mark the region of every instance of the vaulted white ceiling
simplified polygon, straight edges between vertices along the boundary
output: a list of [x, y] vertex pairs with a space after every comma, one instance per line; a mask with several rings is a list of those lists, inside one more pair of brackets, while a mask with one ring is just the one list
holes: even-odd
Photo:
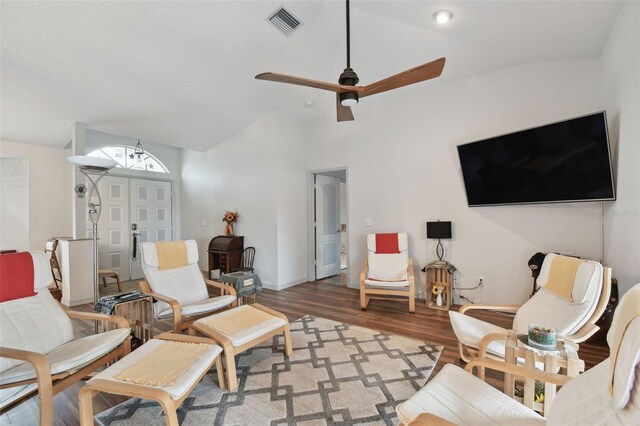
[[[271, 111], [276, 109], [305, 121], [335, 111], [335, 97], [329, 92], [256, 80], [252, 77], [261, 72], [272, 71], [335, 82], [345, 66], [344, 2], [338, 1], [283, 1], [139, 2], [23, 2], [1, 1], [0, 138], [60, 147], [69, 141], [73, 122], [83, 122], [90, 128], [196, 150], [206, 150]], [[352, 1], [352, 66], [366, 84], [445, 55], [448, 60], [442, 78], [420, 84], [419, 91], [434, 85], [528, 62], [599, 56], [620, 8], [620, 2], [558, 1], [467, 1]], [[282, 4], [304, 23], [292, 36], [285, 37], [271, 26], [265, 18]], [[445, 7], [456, 15], [448, 26], [439, 26], [430, 18], [434, 11]], [[385, 97], [402, 95], [409, 87], [365, 99], [369, 102], [385, 102]], [[303, 106], [308, 99], [314, 102], [310, 108]], [[332, 122], [337, 126], [350, 124]]]

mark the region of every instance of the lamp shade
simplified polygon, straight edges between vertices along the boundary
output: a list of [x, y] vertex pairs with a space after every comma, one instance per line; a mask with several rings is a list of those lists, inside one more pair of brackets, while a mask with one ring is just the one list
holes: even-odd
[[114, 160], [106, 158], [101, 158], [89, 156], [72, 156], [67, 158], [70, 162], [78, 166], [82, 169], [99, 172], [103, 172], [111, 169], [115, 167], [118, 163]]
[[429, 239], [448, 239], [452, 238], [452, 229], [450, 221], [433, 221], [426, 223], [427, 237]]

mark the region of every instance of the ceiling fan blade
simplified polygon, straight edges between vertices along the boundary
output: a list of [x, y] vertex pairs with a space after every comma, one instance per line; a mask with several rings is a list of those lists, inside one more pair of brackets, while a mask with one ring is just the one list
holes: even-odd
[[368, 85], [364, 87], [364, 91], [360, 93], [360, 97], [368, 96], [395, 89], [420, 82], [439, 77], [443, 70], [445, 64], [446, 58], [443, 57], [436, 60], [416, 67]]
[[339, 95], [337, 93], [336, 98], [337, 120], [338, 122], [347, 121], [353, 121], [354, 117], [351, 108], [347, 106], [344, 106], [341, 104]]
[[298, 77], [268, 72], [254, 76], [256, 79], [297, 85], [331, 91], [336, 93], [355, 92], [361, 93], [365, 89], [361, 86], [347, 86], [319, 81]]

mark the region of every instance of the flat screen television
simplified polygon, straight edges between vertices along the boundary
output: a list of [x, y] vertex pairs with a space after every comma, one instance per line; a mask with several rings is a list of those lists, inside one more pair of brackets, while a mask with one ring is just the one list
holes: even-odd
[[457, 146], [469, 206], [597, 201], [615, 200], [615, 195], [607, 128], [606, 113], [604, 111], [588, 115]]

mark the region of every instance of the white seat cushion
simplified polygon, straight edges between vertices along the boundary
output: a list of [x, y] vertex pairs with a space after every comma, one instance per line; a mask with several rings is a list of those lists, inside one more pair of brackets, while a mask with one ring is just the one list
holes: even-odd
[[410, 284], [410, 282], [406, 280], [402, 281], [380, 281], [368, 279], [365, 279], [365, 284], [375, 287], [408, 287]]
[[[252, 340], [264, 335], [285, 325], [286, 321], [279, 317], [271, 316], [269, 319], [257, 325], [232, 334], [221, 333], [219, 329], [215, 331], [220, 333], [229, 339], [234, 347], [238, 347]], [[219, 318], [223, 318], [228, 315], [235, 314], [242, 310], [255, 309], [249, 305], [245, 305], [199, 320], [194, 323], [204, 328], [208, 328], [205, 322], [208, 319], [214, 317]]]
[[396, 407], [396, 411], [400, 421], [406, 424], [415, 419], [419, 414], [427, 412], [434, 414], [459, 425], [546, 425], [545, 419], [533, 411], [462, 369], [451, 364], [447, 364], [428, 384], [406, 401]]
[[[199, 314], [218, 310], [230, 305], [236, 300], [236, 297], [232, 295], [226, 295], [207, 299], [186, 305], [181, 305], [181, 314], [184, 316], [190, 316]], [[156, 316], [159, 318], [165, 318], [172, 315], [172, 309], [170, 308], [161, 312]]]
[[[108, 353], [122, 343], [130, 333], [130, 328], [123, 328], [110, 331], [73, 340], [54, 349], [45, 355], [49, 361], [52, 375], [71, 370], [75, 370], [95, 360]], [[0, 384], [11, 383], [23, 380], [31, 379], [36, 377], [35, 371], [30, 364], [24, 363], [5, 371], [0, 374]]]
[[[482, 338], [490, 333], [507, 333], [507, 329], [495, 325], [458, 312], [449, 311], [451, 325], [456, 336], [460, 342], [467, 346], [478, 349]], [[504, 357], [505, 351], [505, 341], [493, 341], [487, 348], [489, 353], [497, 356]]]
[[[210, 346], [194, 364], [182, 375], [178, 378], [174, 384], [166, 387], [156, 386], [145, 386], [145, 387], [161, 389], [169, 393], [174, 400], [181, 398], [198, 379], [204, 372], [208, 370], [218, 355], [222, 352], [222, 348], [218, 345], [208, 345]], [[156, 339], [151, 339], [139, 348], [105, 370], [99, 373], [91, 379], [88, 383], [98, 379], [107, 380], [120, 383], [127, 383], [113, 378], [124, 370], [167, 341]]]
[[[52, 296], [47, 288], [41, 290], [34, 296], [0, 303], [0, 333], [2, 346], [46, 354], [57, 347], [74, 339], [73, 328], [71, 321], [60, 305]], [[4, 372], [25, 362], [6, 358], [0, 358], [0, 372]]]
[[590, 287], [584, 303], [572, 303], [542, 288], [530, 299], [518, 309], [513, 322], [513, 328], [520, 333], [527, 333], [529, 323], [539, 323], [545, 326], [555, 328], [560, 336], [569, 336], [579, 330], [589, 319], [596, 308], [600, 293], [601, 288], [601, 284]]
[[376, 253], [376, 234], [369, 234], [367, 237], [367, 246], [368, 252], [367, 256], [369, 269], [367, 278], [372, 278], [383, 281], [398, 281], [407, 279], [407, 269], [409, 260], [408, 251], [408, 241], [406, 233], [398, 233], [398, 246], [401, 253], [393, 254], [388, 254]]

